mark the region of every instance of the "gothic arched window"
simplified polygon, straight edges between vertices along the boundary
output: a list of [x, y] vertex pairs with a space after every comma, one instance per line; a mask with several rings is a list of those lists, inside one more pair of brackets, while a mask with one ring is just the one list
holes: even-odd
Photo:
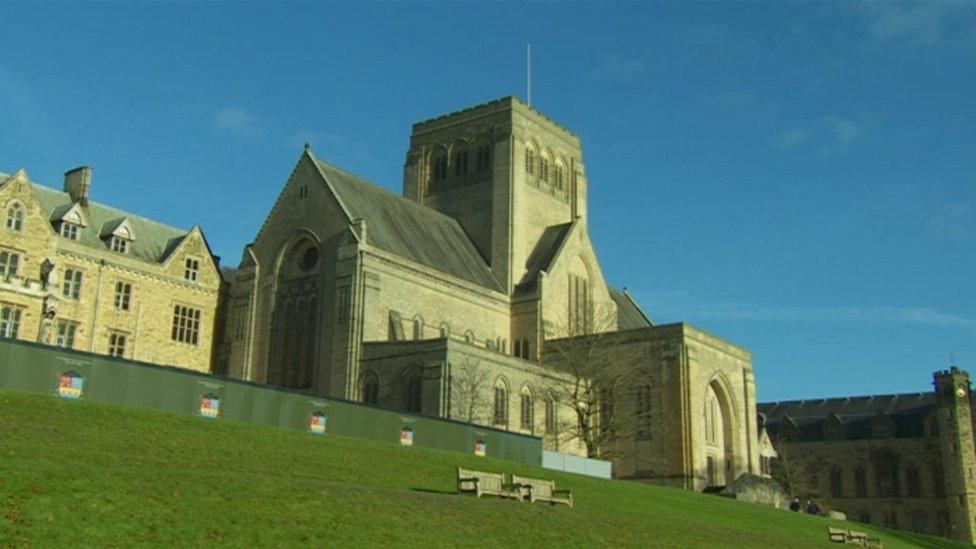
[[535, 151], [531, 146], [527, 146], [525, 156], [525, 170], [526, 174], [530, 175], [534, 175], [535, 171]]
[[508, 387], [504, 380], [500, 378], [496, 382], [494, 387], [493, 416], [493, 423], [497, 425], [507, 426], [508, 420]]
[[414, 318], [413, 323], [413, 340], [419, 340], [423, 339], [423, 319], [419, 315]]
[[533, 398], [530, 389], [527, 387], [523, 387], [521, 391], [520, 400], [520, 426], [522, 430], [532, 431], [534, 426], [534, 413]]
[[406, 390], [406, 410], [413, 412], [422, 412], [423, 393], [422, 378], [419, 372], [415, 370], [407, 377]]
[[21, 205], [15, 202], [8, 207], [6, 215], [5, 227], [10, 230], [18, 232], [21, 232], [23, 228], [24, 211]]
[[379, 380], [376, 374], [372, 372], [368, 372], [364, 377], [362, 385], [362, 389], [361, 400], [365, 403], [374, 405], [378, 404], [379, 388]]
[[564, 170], [563, 165], [560, 161], [556, 161], [555, 165], [554, 174], [554, 186], [557, 191], [562, 191], [564, 186]]
[[458, 176], [466, 175], [468, 172], [469, 152], [466, 144], [460, 144], [455, 147], [454, 155], [454, 167], [455, 175]]
[[544, 183], [549, 183], [549, 178], [550, 160], [547, 154], [544, 153], [540, 155], [540, 178]]

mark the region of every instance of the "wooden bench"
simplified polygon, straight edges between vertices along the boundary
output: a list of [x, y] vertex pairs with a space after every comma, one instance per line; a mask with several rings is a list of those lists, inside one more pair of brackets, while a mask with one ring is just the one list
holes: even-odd
[[568, 490], [556, 490], [554, 481], [529, 478], [512, 475], [512, 484], [520, 487], [523, 492], [523, 497], [527, 497], [531, 502], [540, 501], [545, 501], [554, 504], [565, 504], [572, 508], [573, 504], [572, 493]]
[[830, 542], [849, 544], [870, 547], [883, 548], [882, 543], [880, 539], [876, 538], [870, 538], [867, 533], [863, 532], [833, 527], [828, 527], [828, 534]]
[[457, 489], [459, 494], [472, 493], [479, 497], [483, 495], [488, 495], [522, 500], [522, 493], [519, 487], [505, 482], [503, 474], [457, 468]]

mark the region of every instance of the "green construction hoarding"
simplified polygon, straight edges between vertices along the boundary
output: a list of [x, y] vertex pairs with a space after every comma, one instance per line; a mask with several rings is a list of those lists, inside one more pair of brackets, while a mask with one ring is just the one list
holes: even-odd
[[203, 421], [239, 421], [307, 431], [311, 435], [332, 435], [379, 440], [401, 445], [431, 448], [488, 456], [538, 465], [542, 463], [542, 446], [540, 438], [460, 422], [377, 408], [359, 403], [329, 398], [175, 368], [160, 366], [12, 340], [0, 340], [0, 389], [51, 394], [63, 398], [74, 398], [155, 409], [162, 411], [196, 415]]

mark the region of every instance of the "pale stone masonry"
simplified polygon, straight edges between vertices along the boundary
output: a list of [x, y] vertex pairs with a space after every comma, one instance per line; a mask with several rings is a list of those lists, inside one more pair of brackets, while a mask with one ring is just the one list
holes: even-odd
[[[551, 344], [571, 345], [580, 334], [609, 332], [621, 348], [640, 357], [646, 377], [632, 380], [650, 405], [640, 440], [618, 441], [617, 476], [695, 489], [724, 484], [743, 473], [760, 474], [754, 379], [750, 352], [683, 323], [656, 327], [630, 295], [609, 287], [588, 232], [588, 179], [579, 137], [512, 96], [414, 124], [404, 167], [403, 197], [327, 163], [306, 147], [253, 242], [247, 246], [229, 289], [223, 351], [227, 374], [254, 381], [543, 436], [547, 448], [582, 455], [587, 449], [564, 434], [576, 417], [570, 408], [553, 404], [549, 388], [570, 380], [545, 362]], [[610, 312], [610, 323], [596, 322], [602, 311]]]
[[218, 266], [199, 227], [185, 231], [91, 201], [92, 169], [84, 167], [67, 172], [63, 192], [31, 182], [25, 169], [10, 175], [0, 174], [0, 322], [0, 336], [206, 372], [210, 371], [220, 284]]
[[976, 423], [969, 374], [955, 367], [933, 374], [933, 391], [925, 393], [882, 395], [763, 403], [758, 406], [779, 455], [772, 464], [778, 478], [790, 477], [795, 495], [819, 501], [822, 506], [844, 512], [849, 519], [971, 542], [976, 541], [976, 451], [973, 434]]

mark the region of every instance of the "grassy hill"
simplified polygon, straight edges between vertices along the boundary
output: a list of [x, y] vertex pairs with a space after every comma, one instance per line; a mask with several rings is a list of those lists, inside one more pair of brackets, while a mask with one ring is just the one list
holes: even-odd
[[[610, 545], [688, 547], [826, 547], [828, 520], [764, 508], [719, 497], [618, 481], [602, 481], [503, 461], [361, 440], [312, 436], [306, 433], [87, 402], [67, 401], [48, 396], [0, 391], [0, 546], [134, 545], [231, 545], [235, 546], [424, 544], [436, 546], [479, 545]], [[455, 469], [458, 465], [551, 478], [574, 491], [576, 509], [454, 495]], [[886, 548], [952, 546], [944, 540], [856, 525], [882, 538]]]

